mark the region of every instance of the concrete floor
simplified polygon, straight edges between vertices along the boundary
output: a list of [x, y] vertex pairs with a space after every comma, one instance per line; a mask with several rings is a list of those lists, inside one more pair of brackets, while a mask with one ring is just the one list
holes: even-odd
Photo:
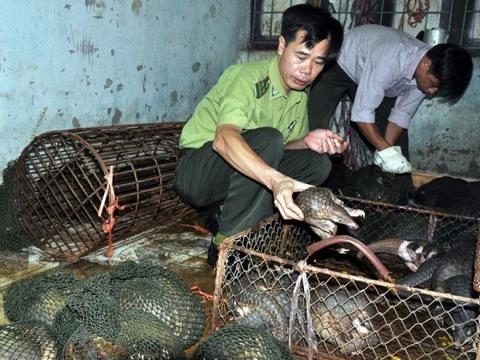
[[[44, 253], [34, 246], [16, 252], [8, 251], [0, 252], [0, 318], [0, 325], [10, 323], [3, 312], [3, 295], [5, 291], [12, 282], [49, 270], [63, 267], [72, 270], [81, 277], [88, 277], [95, 273], [108, 270], [114, 265], [126, 260], [143, 261], [148, 261], [165, 267], [177, 274], [191, 287], [196, 287], [205, 293], [213, 295], [215, 272], [206, 262], [207, 251], [211, 236], [209, 234], [196, 232], [192, 227], [181, 225], [153, 228], [114, 244], [114, 255], [109, 258], [105, 256], [106, 248], [102, 248], [90, 254], [73, 264], [59, 262]], [[200, 296], [207, 315], [207, 322], [206, 333], [210, 328], [210, 314], [212, 306], [212, 302]]]

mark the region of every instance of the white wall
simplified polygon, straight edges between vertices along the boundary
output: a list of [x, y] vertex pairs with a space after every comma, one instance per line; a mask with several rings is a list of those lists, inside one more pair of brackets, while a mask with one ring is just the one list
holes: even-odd
[[0, 8], [0, 169], [4, 168], [7, 162], [16, 158], [33, 137], [49, 130], [131, 123], [179, 121], [187, 119], [198, 101], [215, 82], [222, 71], [237, 60], [239, 48], [244, 47], [248, 31], [250, 1], [210, 0], [65, 0], [24, 0], [20, 1], [2, 1]]
[[[3, 1], [0, 10], [0, 169], [4, 168], [7, 162], [18, 157], [25, 146], [37, 135], [50, 130], [118, 124], [175, 121], [187, 120], [200, 99], [217, 80], [221, 72], [232, 63], [255, 60], [269, 56], [272, 52], [246, 52], [249, 30], [250, 0], [91, 0], [59, 1], [24, 0], [20, 1]], [[479, 94], [480, 90], [480, 62], [475, 58], [475, 71], [471, 86], [461, 101], [452, 107], [425, 100], [415, 117], [410, 133], [412, 163], [416, 170], [480, 178], [480, 135], [477, 129], [480, 122]]]

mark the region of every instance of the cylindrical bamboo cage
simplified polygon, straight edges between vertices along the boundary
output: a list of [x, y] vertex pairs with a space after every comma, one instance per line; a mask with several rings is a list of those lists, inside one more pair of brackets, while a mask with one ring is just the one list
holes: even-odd
[[[98, 127], [47, 132], [36, 137], [23, 151], [17, 162], [15, 187], [17, 211], [22, 225], [31, 238], [34, 244], [55, 258], [72, 262], [100, 247], [106, 245], [108, 236], [103, 229], [103, 224], [110, 220], [106, 207], [99, 218], [98, 212], [107, 187], [106, 175], [113, 167], [113, 189], [119, 205], [125, 207], [114, 212], [113, 240], [117, 241], [151, 227], [175, 222], [193, 212], [192, 208], [183, 202], [176, 193], [173, 181], [178, 152], [178, 140], [183, 124], [179, 122]], [[108, 196], [104, 207], [110, 205]]]

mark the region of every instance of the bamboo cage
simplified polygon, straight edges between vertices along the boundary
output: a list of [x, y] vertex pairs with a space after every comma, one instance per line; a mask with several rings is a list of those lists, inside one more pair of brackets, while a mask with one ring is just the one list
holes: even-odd
[[[178, 141], [183, 123], [173, 123], [157, 123], [86, 128], [47, 132], [36, 137], [23, 151], [18, 159], [15, 180], [16, 208], [22, 226], [34, 244], [55, 258], [72, 262], [106, 244], [108, 235], [104, 228], [105, 224], [113, 225], [111, 232], [112, 238], [117, 241], [151, 227], [174, 222], [194, 211], [180, 199], [174, 188], [174, 173], [179, 151]], [[113, 213], [113, 222], [107, 210], [111, 199], [104, 194], [108, 191], [106, 177], [111, 167], [113, 172], [112, 188], [119, 206]], [[105, 207], [99, 217], [98, 213], [104, 196], [106, 200]]]

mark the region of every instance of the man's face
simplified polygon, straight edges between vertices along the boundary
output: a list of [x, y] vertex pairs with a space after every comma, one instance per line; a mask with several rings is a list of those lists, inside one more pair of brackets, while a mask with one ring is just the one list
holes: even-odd
[[423, 57], [416, 69], [414, 77], [417, 83], [417, 88], [421, 91], [428, 96], [432, 96], [438, 91], [439, 87], [439, 81], [430, 71], [431, 64], [431, 60], [426, 57]]
[[315, 45], [312, 49], [308, 49], [305, 45], [303, 40], [306, 31], [298, 31], [295, 41], [291, 41], [287, 46], [285, 43], [285, 39], [280, 35], [278, 50], [279, 60], [279, 68], [284, 88], [287, 93], [291, 90], [295, 90], [299, 91], [305, 89], [319, 74], [323, 70], [330, 44], [328, 40], [323, 40]]

